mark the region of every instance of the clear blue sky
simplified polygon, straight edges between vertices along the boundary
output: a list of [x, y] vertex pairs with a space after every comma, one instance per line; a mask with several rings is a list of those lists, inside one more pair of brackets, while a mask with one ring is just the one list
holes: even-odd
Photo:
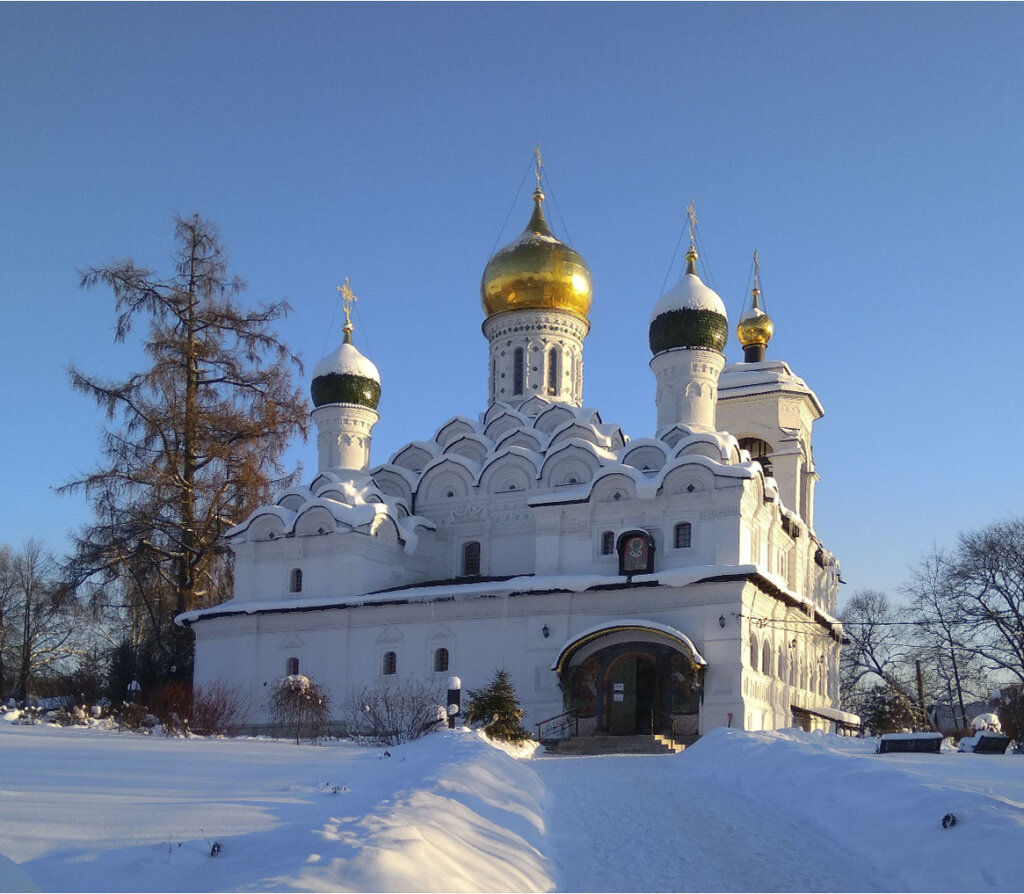
[[[1024, 7], [1018, 4], [664, 4], [22, 5], [0, 3], [0, 291], [3, 310], [0, 541], [18, 546], [34, 535], [61, 553], [68, 533], [90, 518], [85, 500], [55, 496], [52, 488], [96, 465], [102, 417], [66, 380], [68, 362], [96, 374], [123, 376], [142, 362], [136, 347], [114, 345], [111, 296], [77, 289], [77, 270], [125, 256], [168, 273], [173, 214], [198, 212], [216, 222], [251, 302], [289, 298], [295, 309], [280, 332], [311, 366], [341, 338], [335, 286], [348, 276], [358, 297], [356, 342], [381, 369], [384, 391], [372, 454], [378, 464], [408, 440], [429, 438], [447, 417], [484, 410], [487, 371], [478, 286], [490, 252], [519, 233], [527, 218], [531, 148], [539, 139], [546, 159], [552, 225], [587, 258], [596, 287], [585, 359], [584, 400], [635, 438], [654, 434], [654, 388], [646, 339], [649, 313], [663, 288], [691, 198], [696, 200], [709, 283], [721, 293], [734, 324], [746, 301], [753, 249], [759, 250], [764, 295], [777, 329], [768, 356], [786, 360], [816, 391], [827, 410], [816, 431], [817, 531], [843, 563], [846, 597], [862, 586], [894, 591], [930, 544], [950, 545], [959, 531], [1022, 512], [1024, 427], [1018, 385], [1022, 226]], [[290, 459], [315, 469], [315, 444], [296, 444]], [[733, 338], [726, 354], [741, 359]]]

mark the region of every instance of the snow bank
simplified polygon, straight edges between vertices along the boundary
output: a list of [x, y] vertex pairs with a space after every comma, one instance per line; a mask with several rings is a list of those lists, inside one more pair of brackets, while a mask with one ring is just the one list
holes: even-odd
[[551, 891], [554, 886], [541, 848], [545, 831], [542, 806], [544, 790], [527, 763], [518, 762], [502, 749], [492, 748], [474, 734], [442, 732], [410, 746], [391, 749], [391, 761], [401, 758], [403, 752], [416, 751], [416, 762], [434, 762], [439, 768], [416, 788], [399, 794], [385, 809], [362, 818], [332, 819], [320, 831], [328, 855], [334, 842], [349, 843], [355, 850], [353, 857], [318, 858], [291, 883], [302, 890], [366, 891]]
[[[888, 891], [1019, 891], [1021, 886], [1020, 851], [1024, 838], [1024, 764], [1019, 755], [985, 756], [954, 753], [874, 755], [875, 740], [842, 738], [793, 730], [759, 733], [715, 729], [683, 754], [704, 776], [743, 793], [772, 813], [795, 820], [809, 831], [854, 857]], [[956, 815], [957, 826], [944, 830], [941, 821], [947, 812]]]

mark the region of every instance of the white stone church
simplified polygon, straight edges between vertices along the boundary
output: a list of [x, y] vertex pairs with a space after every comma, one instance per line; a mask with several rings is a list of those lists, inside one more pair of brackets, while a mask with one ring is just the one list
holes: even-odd
[[590, 328], [591, 278], [582, 256], [552, 235], [537, 186], [531, 219], [520, 237], [491, 257], [482, 277], [483, 331], [489, 342], [488, 407], [479, 417], [452, 416], [424, 440], [411, 441], [382, 464], [371, 466], [370, 447], [381, 386], [377, 368], [354, 347], [347, 321], [343, 343], [316, 366], [311, 388], [318, 439], [318, 473], [308, 487], [292, 488], [226, 534], [236, 557], [234, 598], [220, 605], [179, 617], [196, 635], [195, 684], [221, 682], [244, 692], [262, 723], [270, 687], [285, 674], [304, 673], [330, 690], [337, 705], [356, 687], [388, 685], [411, 678], [435, 687], [442, 702], [449, 677], [457, 674], [467, 689], [484, 687], [499, 668], [509, 671], [526, 712], [526, 728], [565, 714], [582, 735], [631, 735], [674, 729], [677, 735], [696, 735], [719, 725], [757, 730], [793, 726], [827, 729], [854, 718], [837, 711], [841, 627], [834, 617], [840, 566], [815, 533], [812, 426], [824, 413], [816, 394], [782, 361], [764, 359], [773, 324], [760, 306], [757, 287], [737, 329], [745, 361], [726, 365], [727, 316], [723, 301], [697, 276], [692, 224], [686, 272], [653, 308], [649, 330], [658, 424], [653, 436], [633, 439], [583, 402], [583, 342]]

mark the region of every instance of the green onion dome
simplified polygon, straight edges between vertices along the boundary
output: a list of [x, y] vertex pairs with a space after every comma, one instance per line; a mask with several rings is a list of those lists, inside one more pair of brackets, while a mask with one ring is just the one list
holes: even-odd
[[344, 342], [318, 362], [314, 370], [311, 386], [311, 396], [315, 407], [331, 404], [354, 404], [377, 410], [381, 392], [380, 377], [376, 366], [359, 352], [351, 343], [349, 332], [346, 330]]
[[703, 284], [695, 271], [696, 251], [692, 246], [687, 253], [687, 269], [677, 284], [664, 294], [655, 305], [650, 322], [649, 337], [651, 352], [656, 355], [677, 348], [700, 348], [723, 352], [729, 331], [725, 306], [718, 294]]

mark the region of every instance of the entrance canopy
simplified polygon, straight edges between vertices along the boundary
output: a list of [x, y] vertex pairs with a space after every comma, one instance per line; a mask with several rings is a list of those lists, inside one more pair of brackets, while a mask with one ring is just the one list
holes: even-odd
[[551, 669], [561, 675], [579, 651], [599, 639], [621, 633], [641, 635], [645, 634], [656, 641], [666, 642], [679, 648], [689, 654], [694, 664], [702, 667], [707, 666], [707, 662], [687, 636], [678, 630], [669, 626], [649, 621], [634, 619], [625, 619], [605, 623], [588, 629], [574, 636], [563, 645]]

